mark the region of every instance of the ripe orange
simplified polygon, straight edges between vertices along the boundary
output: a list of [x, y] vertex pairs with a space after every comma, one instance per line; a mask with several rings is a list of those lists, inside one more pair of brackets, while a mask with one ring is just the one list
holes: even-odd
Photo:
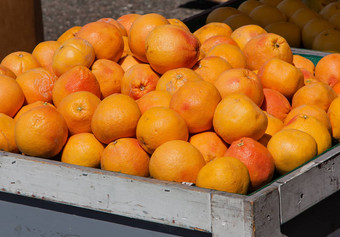
[[248, 170], [245, 164], [233, 157], [218, 157], [208, 163], [202, 168], [198, 174], [196, 181], [196, 186], [204, 188], [213, 189], [226, 192], [240, 194], [247, 194], [249, 187], [250, 179]]
[[273, 157], [276, 169], [277, 172], [282, 175], [287, 173], [291, 171], [301, 165], [310, 160], [317, 155], [317, 144], [314, 138], [309, 134], [303, 131], [295, 129], [290, 129], [286, 128], [288, 129], [283, 129], [272, 136], [267, 145], [267, 148]]
[[182, 140], [187, 141], [189, 135], [187, 126], [184, 119], [175, 111], [171, 109], [163, 107], [155, 107], [146, 111], [140, 118], [137, 125], [136, 132], [136, 136], [140, 144], [147, 153], [152, 154], [157, 147], [166, 142], [172, 140]]
[[224, 59], [220, 57], [216, 56], [209, 56], [203, 58], [196, 63], [192, 69], [203, 78], [203, 80], [207, 81], [211, 83], [215, 83], [215, 82], [222, 72], [232, 68], [232, 66]]
[[247, 0], [243, 2], [238, 6], [237, 10], [238, 9], [241, 12], [247, 15], [249, 15], [252, 10], [258, 6], [264, 5], [263, 4], [263, 3], [259, 1], [255, 0]]
[[15, 141], [15, 137], [14, 133], [15, 129], [15, 120], [11, 117], [3, 113], [0, 113], [0, 150], [9, 152], [18, 153], [19, 151]]
[[245, 25], [238, 28], [233, 31], [231, 35], [231, 38], [235, 40], [242, 51], [244, 48], [244, 47], [249, 40], [260, 34], [267, 33], [265, 29], [258, 25], [252, 24], [248, 25]]
[[156, 89], [156, 86], [159, 79], [159, 75], [151, 68], [149, 64], [136, 64], [128, 69], [124, 74], [121, 81], [121, 93], [127, 95], [136, 100], [140, 98], [147, 93]]
[[126, 71], [132, 66], [137, 64], [141, 64], [142, 62], [133, 56], [132, 55], [128, 55], [126, 56], [121, 58], [118, 62], [118, 63], [122, 68], [125, 72]]
[[114, 93], [120, 93], [121, 91], [121, 81], [124, 74], [124, 71], [122, 67], [117, 63], [111, 60], [103, 59], [97, 59], [93, 64], [91, 68], [92, 73], [93, 73], [98, 81], [99, 85], [100, 85], [101, 97], [104, 98]]
[[331, 125], [331, 131], [332, 137], [338, 140], [340, 139], [340, 112], [339, 114], [340, 108], [340, 97], [334, 99], [331, 104], [327, 112], [328, 117]]
[[308, 70], [304, 68], [299, 68], [303, 75], [304, 79], [304, 85], [307, 85], [314, 82], [315, 82], [319, 81], [315, 78], [314, 73], [313, 73]]
[[129, 33], [132, 23], [133, 25], [134, 20], [138, 18], [140, 16], [142, 16], [140, 14], [132, 13], [128, 14], [121, 15], [121, 16], [117, 18], [117, 21], [121, 24], [122, 24], [125, 29], [127, 33]]
[[25, 96], [25, 103], [29, 104], [38, 101], [42, 101], [52, 103], [52, 92], [55, 82], [58, 78], [56, 76], [46, 69], [40, 67], [38, 68], [30, 69], [19, 75], [16, 80], [22, 89]]
[[156, 86], [156, 90], [165, 90], [173, 94], [182, 86], [186, 83], [190, 81], [194, 81], [203, 80], [203, 78], [197, 73], [193, 70], [188, 68], [176, 68], [178, 69], [173, 69], [168, 71], [161, 76], [158, 81]]
[[214, 84], [220, 93], [222, 98], [224, 98], [229, 95], [233, 93], [242, 93], [248, 96], [257, 106], [261, 106], [263, 102], [264, 96], [263, 89], [258, 77], [255, 73], [245, 68], [234, 68], [225, 71], [218, 77]]
[[211, 37], [219, 35], [230, 36], [232, 32], [232, 31], [231, 27], [224, 23], [220, 22], [210, 22], [212, 23], [208, 23], [202, 26], [193, 33], [199, 40], [201, 44], [205, 41]]
[[27, 104], [21, 107], [19, 111], [15, 114], [14, 118], [15, 122], [22, 114], [31, 109], [39, 106], [49, 106], [55, 109], [57, 108], [52, 104], [47, 102], [41, 101], [37, 101], [30, 104]]
[[238, 46], [237, 42], [230, 36], [221, 35], [217, 35], [212, 37], [211, 37], [206, 40], [201, 44], [200, 51], [201, 55], [205, 56], [208, 51], [213, 47], [219, 44], [224, 43], [231, 44], [237, 46]]
[[207, 163], [216, 158], [224, 155], [228, 148], [224, 141], [214, 132], [212, 131], [208, 131], [204, 132], [195, 134], [190, 137], [189, 142], [190, 143], [198, 149], [202, 154], [206, 163]]
[[127, 32], [125, 28], [121, 23], [114, 19], [113, 18], [105, 17], [106, 18], [101, 18], [98, 20], [96, 21], [101, 22], [103, 22], [111, 24], [117, 27], [117, 28], [121, 34], [123, 36], [127, 36]]
[[206, 131], [212, 129], [212, 122], [215, 109], [217, 105], [221, 100], [221, 96], [219, 92], [215, 86], [211, 83], [203, 80], [199, 81], [195, 81], [186, 83], [175, 92], [172, 96], [169, 107], [179, 113], [183, 117], [186, 122], [188, 129], [190, 133], [196, 133]]
[[92, 117], [91, 126], [92, 132], [101, 143], [107, 144], [119, 138], [128, 137], [135, 137], [136, 131], [137, 123], [141, 115], [140, 110], [135, 100], [128, 96], [123, 94], [115, 93], [105, 98], [100, 102], [95, 111]]
[[170, 92], [163, 90], [153, 90], [155, 91], [151, 91], [144, 95], [136, 101], [140, 109], [142, 114], [149, 109], [150, 109], [154, 107], [162, 107], [169, 108], [170, 102], [172, 96], [170, 93]]
[[77, 32], [81, 29], [81, 26], [74, 26], [68, 29], [64, 32], [58, 37], [57, 42], [62, 43], [67, 40], [76, 36]]
[[36, 45], [32, 52], [32, 54], [40, 64], [43, 68], [44, 67], [51, 65], [52, 63], [53, 56], [56, 50], [60, 47], [61, 43], [57, 41], [43, 41]]
[[284, 121], [284, 120], [291, 109], [291, 105], [288, 99], [282, 94], [278, 91], [273, 89], [268, 88], [264, 88], [263, 90], [264, 96], [264, 100], [261, 109], [265, 111], [269, 114], [273, 116], [274, 116], [282, 121]]
[[182, 21], [176, 18], [169, 18], [167, 19], [171, 25], [175, 25], [181, 27], [186, 30], [189, 31], [190, 31], [190, 30], [186, 24]]
[[273, 33], [264, 33], [254, 37], [248, 41], [243, 50], [244, 56], [245, 54], [247, 67], [251, 70], [258, 70], [264, 63], [273, 58], [277, 58], [282, 60], [288, 63], [292, 64], [293, 60], [293, 55], [290, 47], [286, 40], [282, 37], [277, 34]]
[[206, 55], [207, 56], [218, 56], [224, 59], [234, 68], [245, 68], [246, 66], [246, 58], [244, 54], [240, 48], [234, 45], [228, 44], [223, 43], [215, 46], [208, 51]]
[[16, 75], [8, 68], [0, 64], [0, 75], [8, 76], [13, 78], [16, 79]]
[[169, 22], [166, 18], [159, 14], [155, 13], [148, 13], [150, 14], [145, 14], [140, 16], [134, 20], [133, 24], [131, 25], [129, 33], [128, 38], [129, 47], [133, 55], [134, 56], [138, 59], [143, 62], [147, 62], [147, 59], [145, 54], [146, 50], [146, 40], [150, 32], [157, 26], [168, 24], [169, 24]]
[[63, 98], [72, 93], [78, 91], [89, 91], [95, 95], [99, 98], [101, 98], [101, 94], [100, 87], [99, 83], [95, 76], [91, 71], [91, 70], [84, 66], [76, 66], [71, 69], [65, 73], [61, 75], [55, 83], [52, 92], [52, 97], [54, 105], [57, 106]]
[[316, 65], [315, 70], [315, 75], [316, 79], [322, 82], [326, 83], [331, 86], [333, 86], [337, 83], [340, 82], [340, 53], [334, 53], [325, 56], [320, 59]]
[[61, 157], [61, 162], [77, 165], [88, 167], [91, 167], [95, 168], [100, 167], [101, 156], [104, 149], [104, 147], [95, 137], [92, 133], [81, 133], [70, 136], [65, 145], [62, 152]]
[[201, 45], [197, 37], [189, 31], [186, 30], [181, 27], [169, 24], [156, 26], [149, 34], [146, 39], [145, 44], [145, 53], [147, 60], [152, 68], [158, 73], [163, 74], [167, 71], [172, 69], [185, 67], [189, 68], [193, 67], [199, 58], [200, 47]]
[[39, 67], [41, 66], [35, 57], [31, 54], [27, 52], [21, 51], [17, 51], [9, 54], [2, 59], [1, 64], [2, 65], [9, 69], [17, 76], [22, 73], [28, 70], [34, 68]]
[[229, 144], [236, 140], [240, 139], [242, 137], [250, 137], [256, 140], [260, 139], [264, 134], [267, 127], [268, 121], [266, 116], [264, 112], [247, 96], [243, 94], [235, 93], [236, 94], [231, 94], [224, 98], [222, 100], [216, 107], [213, 119], [213, 126], [217, 134], [222, 137], [223, 140]]
[[52, 68], [54, 73], [58, 76], [66, 72], [76, 66], [84, 66], [88, 68], [90, 67], [95, 59], [95, 52], [93, 46], [87, 41], [83, 39], [76, 37], [67, 40], [63, 42], [60, 46], [55, 52], [53, 56], [52, 63]]
[[287, 99], [291, 99], [297, 90], [304, 86], [304, 78], [302, 72], [297, 68], [291, 64], [285, 61], [278, 58], [271, 58], [261, 66], [257, 74], [260, 79], [262, 84], [264, 88], [268, 88], [276, 90], [283, 94]]
[[189, 142], [180, 140], [172, 140], [162, 144], [155, 150], [150, 159], [149, 168], [150, 176], [156, 179], [179, 182], [186, 182], [195, 183], [196, 181], [197, 175], [200, 170], [205, 164], [203, 156], [198, 149], [193, 146]]
[[207, 15], [206, 21], [206, 25], [207, 23], [216, 22], [222, 22], [229, 16], [234, 14], [239, 13], [239, 10], [233, 7], [226, 6], [223, 6], [215, 8]]
[[275, 133], [279, 131], [284, 127], [284, 123], [279, 119], [266, 112], [265, 113], [267, 117], [268, 121], [268, 123], [267, 128], [264, 135], [258, 140], [262, 145], [267, 146], [268, 143], [270, 139]]
[[255, 7], [249, 14], [250, 17], [259, 23], [260, 26], [264, 27], [272, 23], [279, 22], [283, 22], [287, 21], [287, 17], [286, 14], [281, 11], [277, 8], [273, 6], [266, 4], [262, 4], [262, 5]]
[[103, 22], [90, 22], [85, 25], [78, 31], [76, 36], [83, 39], [88, 41], [92, 45], [94, 49], [96, 58], [99, 59], [108, 59], [117, 62], [123, 54], [124, 46], [123, 38], [118, 28], [111, 24]]
[[132, 175], [145, 177], [149, 176], [149, 155], [144, 151], [135, 138], [120, 138], [108, 144], [105, 148], [102, 154], [101, 159], [101, 169], [106, 170]]
[[235, 14], [228, 17], [222, 22], [225, 23], [230, 26], [233, 31], [243, 26], [248, 25], [258, 25], [259, 23], [259, 22], [247, 15], [243, 13], [238, 13], [240, 14]]
[[275, 171], [275, 166], [273, 158], [271, 154], [267, 148], [257, 141], [248, 137], [244, 137], [240, 139], [233, 142], [229, 147], [224, 156], [229, 156], [234, 157], [238, 159], [247, 166], [250, 178], [250, 191], [254, 191], [260, 188], [265, 185], [271, 181]]
[[300, 27], [296, 24], [292, 22], [284, 21], [278, 21], [280, 22], [275, 22], [267, 25], [263, 28], [269, 33], [274, 33], [279, 35], [283, 37], [288, 43], [290, 47], [301, 48], [301, 31]]
[[66, 123], [63, 117], [56, 109], [49, 106], [38, 106], [24, 113], [17, 119], [15, 127], [15, 140], [18, 147], [21, 152], [26, 155], [47, 158], [51, 158], [57, 155], [62, 149], [66, 142], [68, 135], [68, 131]]
[[24, 100], [25, 100], [24, 94], [18, 82], [14, 79], [8, 76], [0, 75], [0, 113], [3, 113], [11, 117], [13, 117], [22, 106], [24, 104]]
[[293, 57], [293, 65], [298, 68], [303, 68], [307, 70], [313, 74], [314, 76], [314, 71], [315, 67], [314, 63], [312, 61], [306, 57], [296, 54], [294, 54]]
[[87, 133], [91, 132], [91, 122], [94, 112], [101, 100], [96, 96], [92, 93], [87, 91], [79, 91], [70, 94], [63, 98], [57, 106], [57, 110], [61, 113], [64, 118], [69, 130], [69, 134], [71, 135], [79, 133]]

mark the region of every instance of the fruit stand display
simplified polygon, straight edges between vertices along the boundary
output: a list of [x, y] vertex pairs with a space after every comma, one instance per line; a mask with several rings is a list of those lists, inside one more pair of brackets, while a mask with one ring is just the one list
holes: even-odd
[[[117, 224], [124, 224], [148, 231], [183, 236], [283, 236], [282, 226], [337, 192], [340, 188], [340, 115], [340, 57], [339, 53], [303, 49], [290, 46], [285, 38], [254, 24], [233, 28], [222, 22], [207, 22], [207, 16], [219, 7], [235, 4], [239, 7], [242, 1], [230, 1], [184, 20], [166, 18], [159, 14], [126, 14], [117, 19], [105, 18], [69, 29], [54, 41], [42, 41], [30, 52], [19, 51], [8, 54], [0, 63], [0, 185], [0, 205], [20, 204], [45, 209], [56, 219], [69, 218], [63, 213], [84, 217], [82, 231], [72, 228], [72, 222], [66, 223], [68, 235], [88, 235], [95, 224], [109, 223], [109, 228], [117, 230]], [[59, 234], [58, 226], [47, 230], [46, 223], [9, 225], [4, 223], [0, 230], [0, 234], [40, 233]]]

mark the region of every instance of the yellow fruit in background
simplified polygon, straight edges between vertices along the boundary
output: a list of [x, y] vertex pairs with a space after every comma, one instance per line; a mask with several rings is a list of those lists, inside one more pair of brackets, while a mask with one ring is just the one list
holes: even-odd
[[271, 6], [275, 6], [275, 7], [283, 0], [259, 0], [259, 2], [270, 5]]
[[316, 36], [323, 31], [327, 29], [334, 28], [334, 26], [326, 20], [321, 18], [317, 18], [309, 21], [308, 21], [302, 29], [302, 41], [304, 48], [311, 49], [313, 44], [313, 41]]
[[276, 6], [279, 10], [286, 14], [287, 17], [289, 18], [298, 10], [302, 8], [306, 8], [307, 7], [302, 1], [298, 0], [283, 0]]
[[258, 21], [261, 26], [264, 27], [269, 24], [276, 22], [282, 22], [287, 21], [287, 16], [277, 8], [269, 5], [264, 4], [255, 8], [250, 12], [249, 16], [256, 21]]
[[316, 11], [317, 12], [318, 12], [322, 9], [327, 5], [332, 2], [334, 2], [337, 0], [302, 0], [303, 4], [304, 3], [310, 8]]
[[334, 14], [339, 13], [340, 13], [340, 2], [333, 2], [328, 4], [320, 10], [319, 14], [325, 18], [328, 19], [334, 15]]
[[334, 25], [336, 29], [340, 30], [340, 13], [337, 13], [335, 14], [331, 17], [329, 18], [329, 22]]
[[313, 10], [309, 8], [302, 8], [298, 10], [289, 18], [289, 21], [297, 25], [302, 29], [305, 24], [309, 21], [315, 18], [320, 18], [320, 15], [316, 12]]
[[259, 23], [247, 15], [243, 13], [238, 13], [240, 14], [235, 14], [230, 16], [223, 21], [225, 23], [231, 27], [233, 29], [231, 30], [236, 30], [238, 28], [246, 25], [255, 24], [259, 24]]
[[287, 22], [283, 21], [281, 22], [276, 22], [268, 25], [264, 28], [267, 32], [272, 33], [278, 34], [279, 35], [286, 39], [290, 47], [294, 47], [297, 48], [301, 47], [301, 29], [295, 24], [291, 22]]
[[262, 5], [264, 4], [256, 0], [245, 0], [247, 1], [242, 2], [237, 9], [241, 12], [247, 15], [249, 15], [252, 10], [258, 6]]
[[208, 15], [206, 19], [206, 24], [213, 22], [222, 22], [228, 17], [231, 15], [236, 14], [241, 12], [237, 9], [233, 7], [220, 7], [211, 11]]
[[340, 46], [339, 42], [340, 36], [340, 30], [332, 29], [327, 29], [318, 34], [313, 41], [312, 48], [314, 50], [326, 51], [335, 52], [340, 52]]
[[205, 165], [199, 172], [196, 181], [196, 186], [206, 188], [233, 193], [242, 194], [247, 194], [249, 186], [250, 180], [249, 173], [246, 165], [239, 160], [233, 157], [227, 156], [229, 157], [220, 157], [216, 158]]
[[272, 154], [277, 172], [282, 175], [289, 172], [308, 161], [317, 155], [317, 145], [315, 140], [312, 136], [305, 132], [295, 129], [282, 129], [282, 130], [273, 135], [267, 144], [267, 148], [270, 152]]

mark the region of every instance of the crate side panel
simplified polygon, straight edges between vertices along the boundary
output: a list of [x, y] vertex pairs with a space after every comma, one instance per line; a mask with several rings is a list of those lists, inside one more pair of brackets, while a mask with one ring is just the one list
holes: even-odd
[[193, 188], [180, 184], [176, 184], [154, 180], [150, 178], [142, 178], [120, 174], [113, 172], [69, 165], [54, 161], [46, 161], [43, 159], [36, 159], [9, 153], [0, 152], [0, 170], [1, 176], [0, 183], [0, 187], [2, 191], [61, 203], [115, 214], [164, 224], [211, 232], [210, 193], [204, 190], [197, 191]]

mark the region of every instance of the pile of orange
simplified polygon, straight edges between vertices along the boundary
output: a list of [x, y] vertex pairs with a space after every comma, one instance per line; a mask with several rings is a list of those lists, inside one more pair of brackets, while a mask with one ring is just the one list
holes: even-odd
[[192, 33], [179, 19], [168, 19], [158, 14], [153, 13], [144, 15], [128, 14], [115, 19], [106, 18], [67, 30], [55, 41], [40, 42], [32, 52], [14, 52], [6, 56], [0, 63], [0, 149], [8, 152], [59, 160], [66, 163], [170, 181], [195, 184], [199, 187], [244, 194], [257, 190], [272, 181], [274, 175], [281, 175], [289, 172], [330, 148], [340, 136], [340, 54], [332, 53], [322, 58], [316, 65], [307, 58], [293, 54], [290, 46], [284, 38], [256, 25], [245, 25], [234, 30], [226, 23], [209, 23]]

